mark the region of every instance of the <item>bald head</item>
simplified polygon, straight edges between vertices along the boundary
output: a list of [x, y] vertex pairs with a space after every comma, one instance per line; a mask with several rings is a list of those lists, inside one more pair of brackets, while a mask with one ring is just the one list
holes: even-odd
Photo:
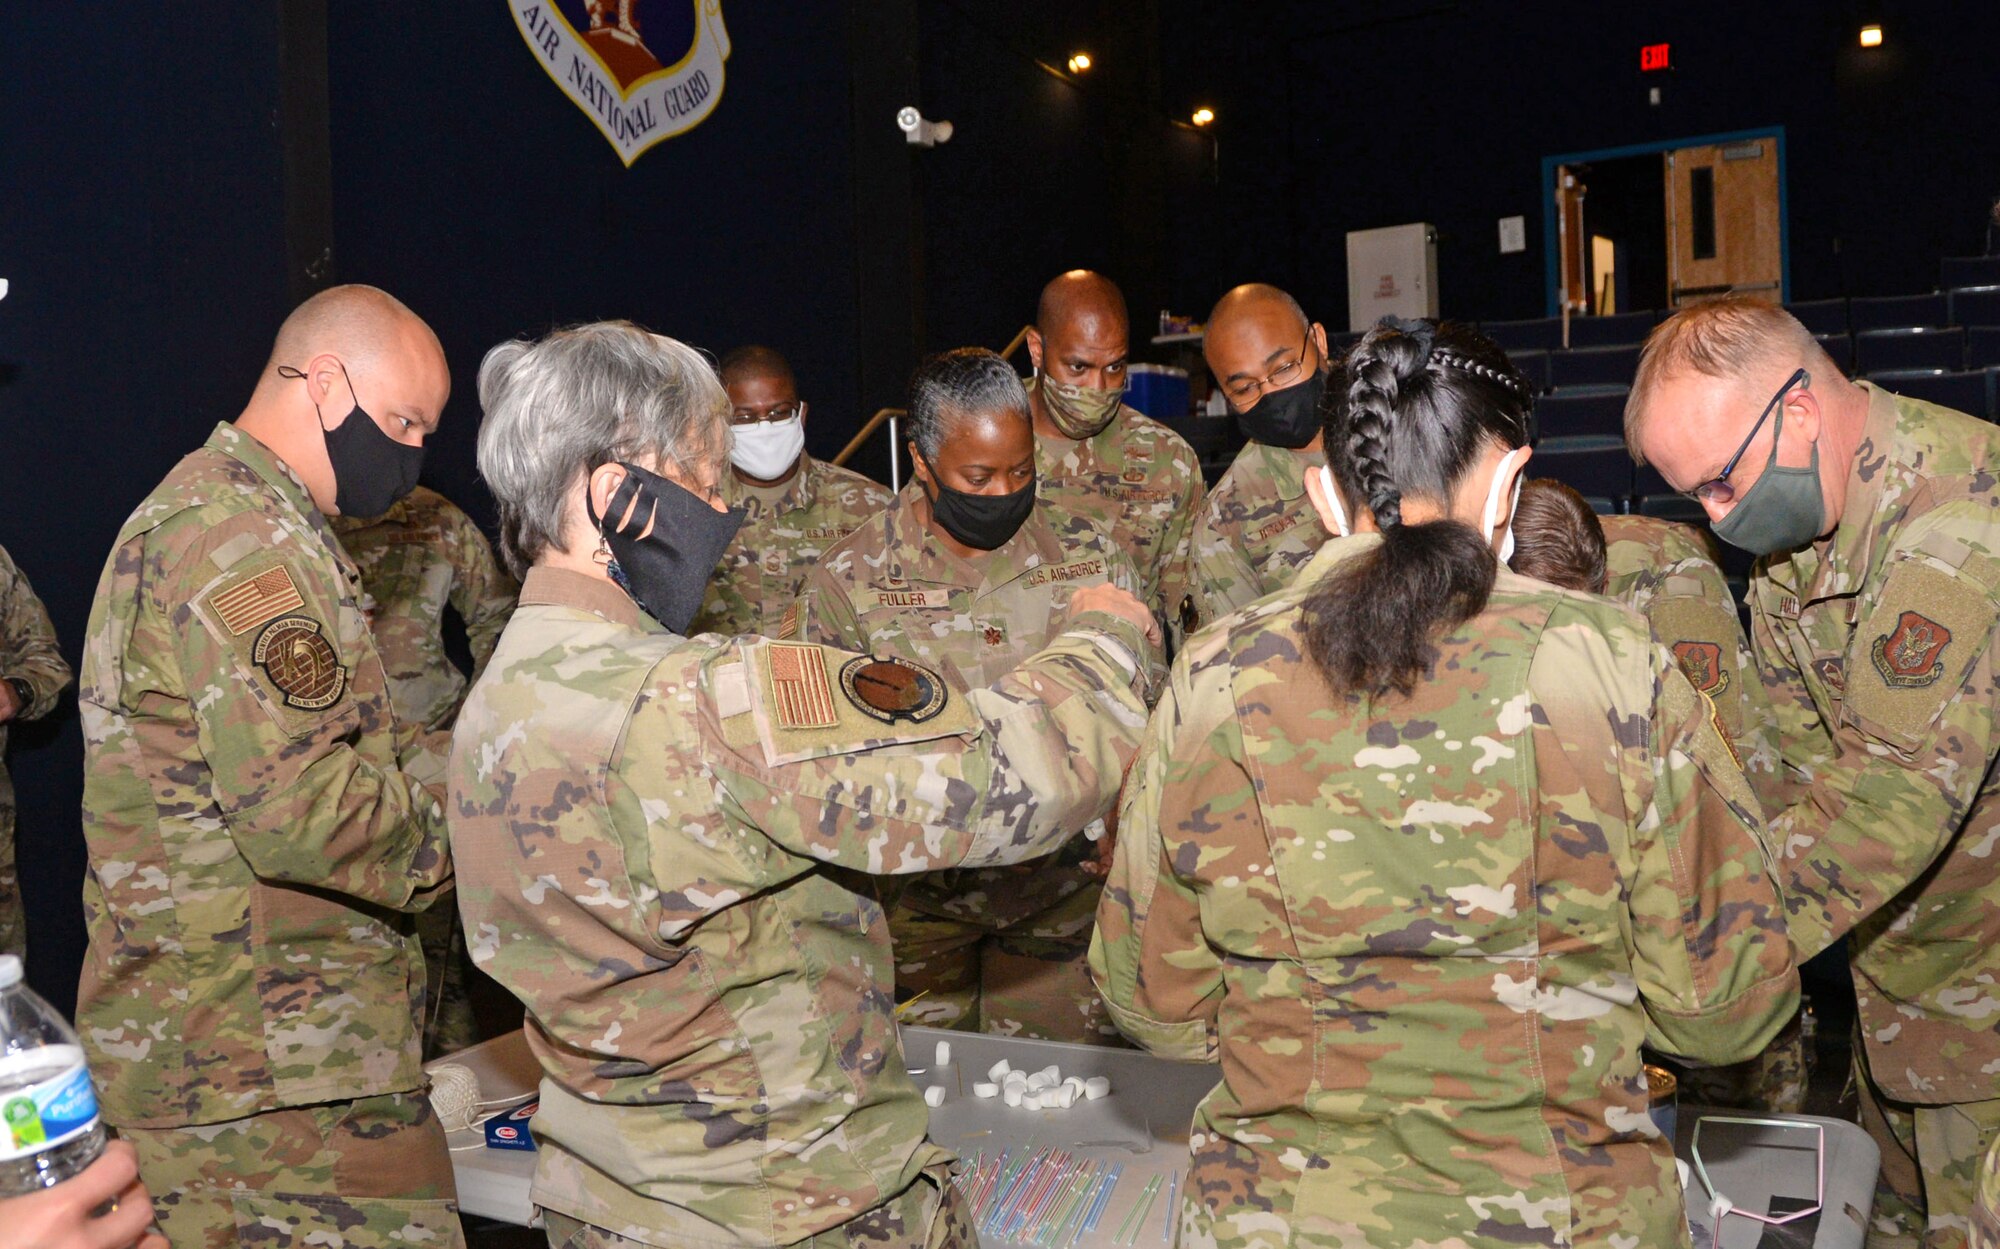
[[1121, 337], [1128, 332], [1128, 313], [1122, 292], [1111, 280], [1092, 271], [1079, 269], [1066, 272], [1053, 279], [1043, 288], [1037, 306], [1036, 327], [1045, 338], [1065, 333], [1075, 321], [1099, 321], [1115, 326]]
[[1245, 320], [1272, 318], [1283, 320], [1295, 331], [1295, 336], [1303, 334], [1309, 323], [1303, 308], [1294, 297], [1280, 288], [1265, 283], [1247, 283], [1232, 288], [1221, 297], [1211, 311], [1207, 323], [1207, 332], [1213, 334], [1217, 328], [1231, 329]]
[[284, 320], [275, 339], [270, 365], [302, 367], [305, 361], [324, 353], [338, 356], [352, 368], [366, 367], [402, 349], [430, 347], [442, 359], [442, 351], [429, 327], [399, 300], [376, 287], [354, 284], [332, 287], [305, 300]]

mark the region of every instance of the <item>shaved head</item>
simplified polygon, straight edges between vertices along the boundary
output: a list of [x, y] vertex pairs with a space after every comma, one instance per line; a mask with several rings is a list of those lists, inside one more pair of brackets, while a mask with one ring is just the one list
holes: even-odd
[[1247, 283], [1235, 287], [1225, 293], [1210, 312], [1207, 327], [1208, 333], [1214, 333], [1218, 326], [1229, 326], [1244, 318], [1268, 316], [1281, 313], [1289, 316], [1299, 334], [1303, 334], [1310, 323], [1301, 305], [1287, 292], [1272, 285], [1260, 283]]
[[1037, 305], [1036, 326], [1044, 336], [1059, 334], [1078, 320], [1099, 320], [1115, 325], [1122, 336], [1128, 329], [1128, 312], [1122, 293], [1115, 283], [1095, 272], [1080, 269], [1066, 272], [1053, 279], [1043, 288]]
[[785, 357], [775, 349], [759, 345], [746, 345], [734, 349], [723, 356], [718, 365], [718, 375], [725, 386], [732, 386], [757, 378], [773, 380], [795, 390], [796, 381], [793, 371]]
[[270, 365], [302, 366], [305, 361], [326, 352], [360, 367], [368, 366], [403, 347], [412, 333], [423, 338], [442, 355], [434, 334], [407, 306], [386, 292], [372, 286], [355, 284], [331, 287], [303, 301], [282, 323], [274, 343]]

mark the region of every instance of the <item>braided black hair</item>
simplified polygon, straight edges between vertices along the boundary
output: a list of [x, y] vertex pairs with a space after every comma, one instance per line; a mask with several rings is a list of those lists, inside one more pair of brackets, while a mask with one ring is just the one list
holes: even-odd
[[1406, 496], [1446, 505], [1483, 447], [1493, 443], [1509, 450], [1527, 444], [1532, 389], [1499, 348], [1468, 326], [1387, 317], [1346, 355], [1344, 393], [1329, 391], [1321, 412], [1329, 464], [1347, 498], [1365, 501], [1384, 536], [1380, 547], [1366, 556], [1347, 561], [1315, 587], [1305, 604], [1306, 642], [1315, 662], [1335, 691], [1374, 697], [1392, 692], [1407, 695], [1427, 672], [1435, 656], [1434, 639], [1483, 610], [1498, 565], [1492, 550], [1477, 530], [1448, 518], [1406, 526], [1401, 509]]

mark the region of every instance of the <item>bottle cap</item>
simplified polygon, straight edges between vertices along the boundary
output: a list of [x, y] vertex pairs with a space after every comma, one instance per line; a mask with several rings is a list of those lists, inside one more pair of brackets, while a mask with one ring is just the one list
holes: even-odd
[[0, 990], [8, 989], [20, 983], [23, 978], [23, 965], [19, 956], [12, 954], [0, 955]]

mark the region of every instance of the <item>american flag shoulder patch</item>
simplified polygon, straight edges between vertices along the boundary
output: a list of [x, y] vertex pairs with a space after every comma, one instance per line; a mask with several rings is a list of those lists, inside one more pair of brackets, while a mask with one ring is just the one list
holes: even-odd
[[832, 728], [839, 724], [839, 715], [833, 700], [833, 692], [822, 649], [818, 646], [773, 642], [767, 644], [767, 664], [773, 692], [774, 715], [778, 727], [788, 730]]
[[286, 567], [281, 565], [211, 594], [208, 599], [209, 604], [231, 636], [240, 635], [283, 614], [301, 609], [305, 605]]

